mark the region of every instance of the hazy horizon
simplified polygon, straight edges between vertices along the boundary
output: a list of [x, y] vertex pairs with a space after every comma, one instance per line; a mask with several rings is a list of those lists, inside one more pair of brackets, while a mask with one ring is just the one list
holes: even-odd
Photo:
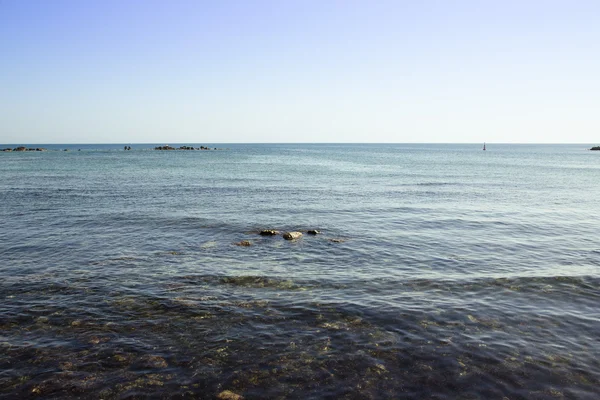
[[185, 142], [161, 141], [155, 142], [101, 142], [96, 143], [88, 142], [54, 142], [42, 143], [28, 142], [6, 143], [0, 143], [0, 151], [4, 146], [53, 145], [65, 145], [72, 146], [77, 145], [92, 146], [97, 145], [101, 146], [110, 145], [153, 145], [219, 145], [475, 145], [479, 146], [485, 144], [488, 146], [501, 145], [574, 145], [595, 146], [596, 142], [565, 142], [561, 143], [555, 142], [209, 142], [187, 141]]
[[61, 0], [51, 2], [0, 0], [0, 129], [0, 143], [79, 144], [124, 143], [543, 143], [596, 144], [600, 141], [600, 78], [600, 53], [595, 51], [600, 40], [600, 3], [591, 1], [542, 1], [487, 3], [472, 1], [443, 2], [361, 1], [304, 1], [200, 2], [120, 1], [84, 2]]

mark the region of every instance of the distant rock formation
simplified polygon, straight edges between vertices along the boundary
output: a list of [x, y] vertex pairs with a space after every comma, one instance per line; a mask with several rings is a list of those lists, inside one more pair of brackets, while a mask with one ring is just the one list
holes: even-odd
[[[153, 149], [156, 150], [214, 150], [209, 147], [201, 146], [199, 148], [195, 148], [192, 146], [181, 146], [178, 148], [173, 147], [169, 145], [166, 145], [162, 146], [158, 146]], [[218, 148], [214, 148], [215, 151]]]
[[44, 148], [28, 148], [24, 146], [20, 146], [13, 149], [9, 148], [1, 149], [1, 151], [8, 152], [15, 151], [15, 152], [34, 151], [46, 151], [46, 149]]
[[596, 151], [600, 151], [600, 146], [594, 146], [596, 147], [592, 147], [590, 150]]

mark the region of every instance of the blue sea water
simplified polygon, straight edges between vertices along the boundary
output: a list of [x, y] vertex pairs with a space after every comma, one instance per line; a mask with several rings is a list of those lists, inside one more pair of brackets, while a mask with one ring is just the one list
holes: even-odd
[[[479, 145], [334, 145], [210, 145], [218, 151], [156, 151], [142, 143], [125, 152], [122, 145], [33, 145], [49, 149], [45, 152], [0, 152], [0, 398], [215, 398], [226, 389], [245, 398], [276, 398], [595, 399], [600, 397], [600, 185], [600, 152], [591, 152], [586, 145], [488, 145], [485, 153]], [[303, 238], [293, 241], [258, 235], [261, 229], [304, 232]], [[319, 236], [305, 234], [308, 229], [319, 229]]]

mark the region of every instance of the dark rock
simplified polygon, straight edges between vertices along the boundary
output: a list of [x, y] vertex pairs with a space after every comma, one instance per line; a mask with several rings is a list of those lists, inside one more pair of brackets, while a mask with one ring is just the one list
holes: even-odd
[[331, 242], [336, 243], [341, 243], [345, 242], [345, 239], [333, 238], [328, 240]]
[[26, 152], [32, 151], [30, 152], [37, 151], [46, 151], [46, 149], [44, 148], [28, 148], [24, 146], [20, 146], [13, 149], [10, 148], [0, 149], [0, 151], [8, 151], [6, 152], [14, 151], [23, 152], [28, 151]]
[[596, 151], [600, 151], [600, 146], [594, 146], [596, 147], [592, 147], [590, 150]]
[[300, 232], [286, 232], [283, 234], [283, 238], [287, 240], [294, 240], [300, 238], [303, 234]]
[[274, 230], [262, 230], [261, 232], [260, 230], [260, 235], [263, 236], [272, 236], [277, 235], [281, 232]]
[[[196, 148], [192, 146], [180, 146], [179, 148], [175, 148], [171, 146], [167, 145], [163, 145], [165, 146], [158, 146], [153, 149], [158, 150], [209, 150], [209, 148], [207, 147], [201, 146], [198, 148]], [[129, 150], [131, 149], [130, 147]]]
[[316, 235], [322, 233], [318, 230], [309, 230], [308, 229], [307, 234], [313, 235]]
[[157, 150], [175, 150], [175, 148], [168, 145], [163, 145], [165, 146], [158, 146], [153, 149]]

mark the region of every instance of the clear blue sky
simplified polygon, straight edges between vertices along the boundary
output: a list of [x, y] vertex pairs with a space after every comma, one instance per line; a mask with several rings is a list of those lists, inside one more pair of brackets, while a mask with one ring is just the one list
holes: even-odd
[[0, 143], [297, 142], [600, 142], [600, 1], [506, 0], [450, 1], [329, 1], [325, 0], [225, 1], [0, 0]]

